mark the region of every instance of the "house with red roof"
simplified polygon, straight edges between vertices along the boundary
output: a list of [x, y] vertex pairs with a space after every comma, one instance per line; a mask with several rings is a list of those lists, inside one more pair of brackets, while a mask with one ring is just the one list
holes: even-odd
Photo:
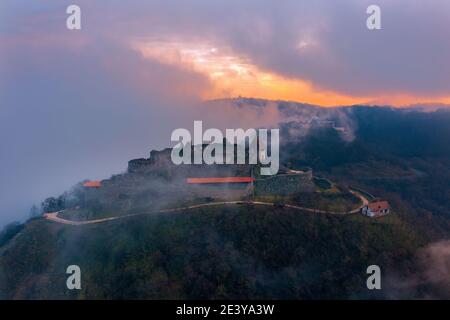
[[361, 213], [369, 217], [376, 217], [383, 216], [390, 213], [390, 206], [387, 200], [374, 200], [367, 205], [365, 206], [361, 209]]

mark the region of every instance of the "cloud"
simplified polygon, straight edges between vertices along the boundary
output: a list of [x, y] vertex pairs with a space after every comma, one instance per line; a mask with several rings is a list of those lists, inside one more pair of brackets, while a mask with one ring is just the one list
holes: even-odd
[[245, 59], [264, 71], [290, 79], [306, 81], [319, 91], [328, 91], [361, 98], [386, 99], [392, 96], [406, 103], [428, 100], [448, 100], [450, 96], [450, 62], [447, 58], [450, 53], [450, 44], [447, 40], [450, 26], [450, 2], [441, 0], [421, 1], [417, 0], [377, 1], [382, 10], [382, 30], [370, 31], [366, 28], [366, 8], [372, 1], [349, 0], [344, 2], [327, 0], [311, 1], [285, 1], [281, 4], [275, 1], [205, 1], [195, 0], [186, 5], [184, 1], [155, 1], [147, 2], [133, 1], [124, 8], [117, 0], [107, 7], [96, 1], [99, 24], [117, 32], [122, 37], [143, 37], [165, 41], [174, 39], [184, 42], [210, 43], [220, 48], [227, 48], [235, 55]]
[[[306, 1], [286, 0], [281, 5], [278, 1], [196, 0], [190, 1], [188, 6], [183, 0], [128, 1], [126, 5], [121, 1], [79, 1], [83, 16], [83, 33], [94, 39], [113, 39], [124, 46], [129, 46], [137, 39], [161, 43], [162, 46], [175, 42], [201, 46], [208, 44], [219, 49], [252, 66], [252, 70], [257, 70], [284, 80], [276, 83], [278, 87], [305, 90], [305, 102], [315, 98], [312, 93], [327, 95], [343, 102], [390, 101], [399, 104], [435, 101], [450, 102], [450, 44], [447, 40], [450, 26], [450, 2], [443, 0], [430, 0], [425, 3], [419, 0], [377, 1], [382, 10], [382, 30], [370, 31], [366, 28], [366, 8], [373, 2], [366, 0], [334, 1], [330, 0]], [[64, 4], [51, 2], [42, 8], [35, 5], [28, 15], [19, 17], [20, 27], [3, 29], [12, 34], [29, 32], [31, 27], [36, 27], [47, 35], [65, 26]], [[223, 90], [222, 96], [235, 94], [236, 90], [229, 91]], [[284, 98], [282, 89], [274, 92]], [[243, 87], [242, 95], [248, 95]], [[243, 86], [238, 81], [235, 87]], [[301, 100], [301, 94], [295, 97]]]
[[418, 251], [415, 257], [414, 264], [411, 268], [413, 272], [405, 277], [405, 275], [391, 275], [387, 282], [388, 286], [387, 290], [388, 298], [401, 299], [450, 299], [450, 241], [441, 241], [433, 243]]

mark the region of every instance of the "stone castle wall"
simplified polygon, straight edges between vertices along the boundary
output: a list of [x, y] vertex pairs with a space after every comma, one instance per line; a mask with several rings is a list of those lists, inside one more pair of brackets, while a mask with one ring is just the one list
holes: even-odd
[[143, 158], [135, 159], [128, 161], [128, 172], [133, 173], [138, 171], [142, 168], [146, 167], [151, 166], [155, 168], [164, 167], [168, 167], [172, 165], [171, 159], [170, 154], [171, 156], [171, 151], [170, 147], [160, 151], [152, 150], [149, 158]]
[[254, 181], [254, 193], [256, 196], [273, 195], [287, 195], [295, 193], [304, 192], [310, 192], [314, 191], [314, 185], [312, 181], [312, 171], [308, 171], [299, 173], [293, 173], [283, 174], [277, 175], [262, 179], [258, 179]]
[[[312, 179], [312, 170], [309, 168], [301, 171], [287, 170], [281, 170], [282, 173], [272, 176], [257, 178], [253, 183], [233, 186], [223, 186], [210, 185], [200, 186], [189, 186], [188, 188], [193, 194], [214, 197], [219, 197], [229, 195], [235, 195], [244, 196], [252, 194], [257, 196], [272, 195], [287, 195], [302, 192], [312, 192], [315, 188]], [[174, 166], [170, 159], [170, 153], [171, 149], [165, 149], [161, 151], [152, 151], [148, 159], [142, 158], [128, 161], [128, 173], [134, 173], [149, 168], [158, 169], [156, 168], [176, 169], [180, 177], [211, 176], [254, 176], [252, 173], [252, 165], [232, 165], [228, 166], [220, 165], [211, 166], [205, 165], [190, 165]]]
[[146, 166], [151, 165], [151, 161], [149, 159], [141, 158], [139, 159], [135, 159], [128, 161], [128, 171], [129, 173], [133, 173]]

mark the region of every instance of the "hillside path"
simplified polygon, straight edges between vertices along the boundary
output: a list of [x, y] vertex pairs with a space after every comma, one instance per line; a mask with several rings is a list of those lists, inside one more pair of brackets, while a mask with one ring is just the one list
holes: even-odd
[[[46, 213], [42, 216], [48, 220], [59, 223], [69, 225], [82, 225], [102, 223], [136, 216], [158, 213], [167, 213], [185, 210], [189, 210], [194, 209], [211, 206], [234, 205], [248, 205], [275, 206], [274, 203], [255, 201], [226, 201], [222, 202], [214, 202], [181, 207], [161, 210], [150, 212], [144, 212], [126, 215], [109, 217], [105, 218], [81, 221], [74, 221], [65, 219], [58, 216], [61, 211]], [[370, 202], [362, 193], [351, 190], [349, 191], [356, 196], [362, 201], [361, 205], [349, 212], [338, 212], [309, 208], [288, 204], [284, 204], [283, 207], [307, 212], [340, 215], [352, 214], [357, 213]]]

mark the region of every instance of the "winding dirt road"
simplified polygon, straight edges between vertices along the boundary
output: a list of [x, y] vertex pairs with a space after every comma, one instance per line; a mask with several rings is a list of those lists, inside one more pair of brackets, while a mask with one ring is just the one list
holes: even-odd
[[[234, 205], [249, 205], [274, 206], [276, 205], [274, 203], [255, 201], [226, 201], [222, 202], [214, 202], [195, 205], [183, 207], [167, 209], [164, 209], [152, 212], [144, 212], [120, 216], [116, 216], [98, 219], [81, 221], [74, 221], [65, 219], [58, 216], [61, 211], [50, 213], [45, 213], [44, 218], [51, 221], [68, 225], [82, 225], [102, 223], [110, 221], [148, 214], [161, 213], [167, 213], [185, 210], [195, 209], [205, 207], [211, 206]], [[314, 213], [320, 213], [340, 215], [351, 214], [358, 213], [363, 206], [367, 205], [369, 201], [363, 194], [356, 191], [350, 190], [351, 193], [358, 197], [362, 201], [361, 205], [349, 212], [336, 212], [303, 207], [289, 204], [284, 204], [283, 207]]]

